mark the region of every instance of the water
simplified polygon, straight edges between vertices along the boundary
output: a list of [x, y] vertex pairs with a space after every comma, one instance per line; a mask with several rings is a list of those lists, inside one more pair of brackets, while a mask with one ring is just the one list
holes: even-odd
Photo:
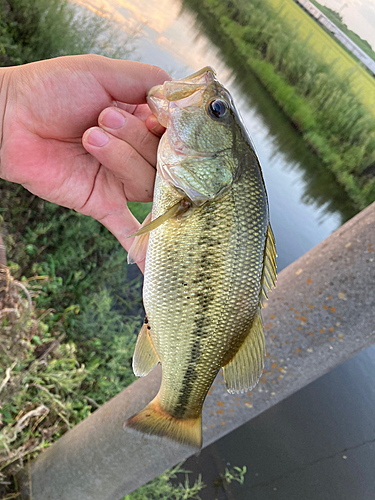
[[[369, 407], [374, 406], [375, 396], [374, 384], [368, 383], [375, 378], [374, 348], [359, 355], [202, 452], [198, 460], [207, 484], [210, 480], [211, 470], [222, 470], [227, 463], [241, 466], [246, 464], [249, 470], [244, 486], [231, 485], [226, 493], [220, 492], [220, 498], [297, 500], [301, 498], [343, 500], [375, 498], [375, 484], [369, 464], [375, 457], [375, 436]], [[175, 78], [183, 77], [207, 65], [215, 67], [219, 78], [230, 90], [256, 147], [262, 167], [269, 198], [271, 219], [276, 239], [278, 254], [278, 270], [282, 269], [325, 238], [355, 213], [343, 190], [317, 158], [306, 147], [297, 131], [293, 128], [254, 77], [242, 74], [240, 61], [235, 61], [235, 55], [218, 49], [208, 38], [208, 28], [202, 26], [196, 16], [178, 0], [99, 0], [89, 0], [91, 7], [107, 9], [122, 23], [126, 31], [140, 30], [130, 58], [164, 67]], [[202, 498], [213, 499], [216, 491], [212, 487], [205, 489]], [[367, 395], [367, 400], [357, 394]], [[194, 467], [194, 459], [188, 466]]]

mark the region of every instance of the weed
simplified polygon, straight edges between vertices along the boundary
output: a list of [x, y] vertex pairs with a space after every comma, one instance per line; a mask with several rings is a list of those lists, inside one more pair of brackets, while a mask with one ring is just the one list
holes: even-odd
[[[183, 462], [165, 472], [160, 476], [151, 481], [134, 492], [125, 496], [123, 500], [153, 500], [162, 499], [175, 500], [200, 499], [198, 494], [205, 486], [200, 475], [199, 476], [192, 486], [190, 486], [188, 474], [190, 473], [182, 468]], [[185, 480], [184, 484], [181, 483], [176, 486], [170, 481], [176, 479], [177, 474], [185, 473]]]

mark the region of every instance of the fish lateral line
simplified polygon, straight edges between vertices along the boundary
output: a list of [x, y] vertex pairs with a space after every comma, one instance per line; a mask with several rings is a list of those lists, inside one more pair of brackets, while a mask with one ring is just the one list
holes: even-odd
[[176, 218], [183, 215], [192, 207], [193, 203], [189, 200], [184, 198], [168, 209], [165, 213], [161, 215], [151, 222], [142, 227], [136, 232], [126, 238], [136, 237], [149, 233], [163, 224], [168, 220], [174, 217]]

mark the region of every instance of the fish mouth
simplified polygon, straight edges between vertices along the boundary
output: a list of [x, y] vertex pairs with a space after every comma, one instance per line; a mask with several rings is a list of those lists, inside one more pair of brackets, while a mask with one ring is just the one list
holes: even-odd
[[212, 68], [208, 66], [189, 76], [179, 80], [169, 81], [164, 82], [164, 84], [155, 86], [150, 89], [147, 95], [147, 102], [153, 114], [157, 116], [159, 123], [165, 127], [168, 127], [169, 103], [191, 98], [191, 105], [194, 100], [194, 95], [198, 95], [197, 106], [201, 104], [199, 97], [200, 91], [204, 91], [209, 84], [216, 80], [216, 73]]
[[160, 124], [167, 128], [168, 123], [169, 107], [169, 103], [166, 99], [164, 95], [164, 84], [152, 87], [149, 91], [147, 95], [147, 102], [150, 108], [152, 113], [156, 116]]

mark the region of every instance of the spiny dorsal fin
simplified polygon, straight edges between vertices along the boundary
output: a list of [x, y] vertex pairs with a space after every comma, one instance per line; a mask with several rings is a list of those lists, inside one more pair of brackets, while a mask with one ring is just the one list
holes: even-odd
[[275, 287], [276, 281], [276, 260], [277, 254], [276, 252], [275, 241], [272, 229], [270, 225], [268, 225], [266, 241], [264, 255], [264, 262], [262, 278], [261, 282], [260, 301], [261, 305], [268, 297], [268, 292], [271, 288]]
[[259, 309], [253, 322], [249, 332], [244, 342], [236, 354], [229, 363], [223, 367], [224, 378], [227, 389], [229, 393], [235, 393], [244, 392], [252, 389], [257, 383], [262, 373], [264, 364], [265, 350], [265, 341], [263, 331], [263, 326]]
[[149, 333], [149, 326], [148, 321], [146, 316], [145, 322], [140, 331], [137, 341], [133, 358], [133, 371], [136, 376], [142, 377], [147, 375], [151, 370], [160, 360], [152, 342], [151, 337]]

